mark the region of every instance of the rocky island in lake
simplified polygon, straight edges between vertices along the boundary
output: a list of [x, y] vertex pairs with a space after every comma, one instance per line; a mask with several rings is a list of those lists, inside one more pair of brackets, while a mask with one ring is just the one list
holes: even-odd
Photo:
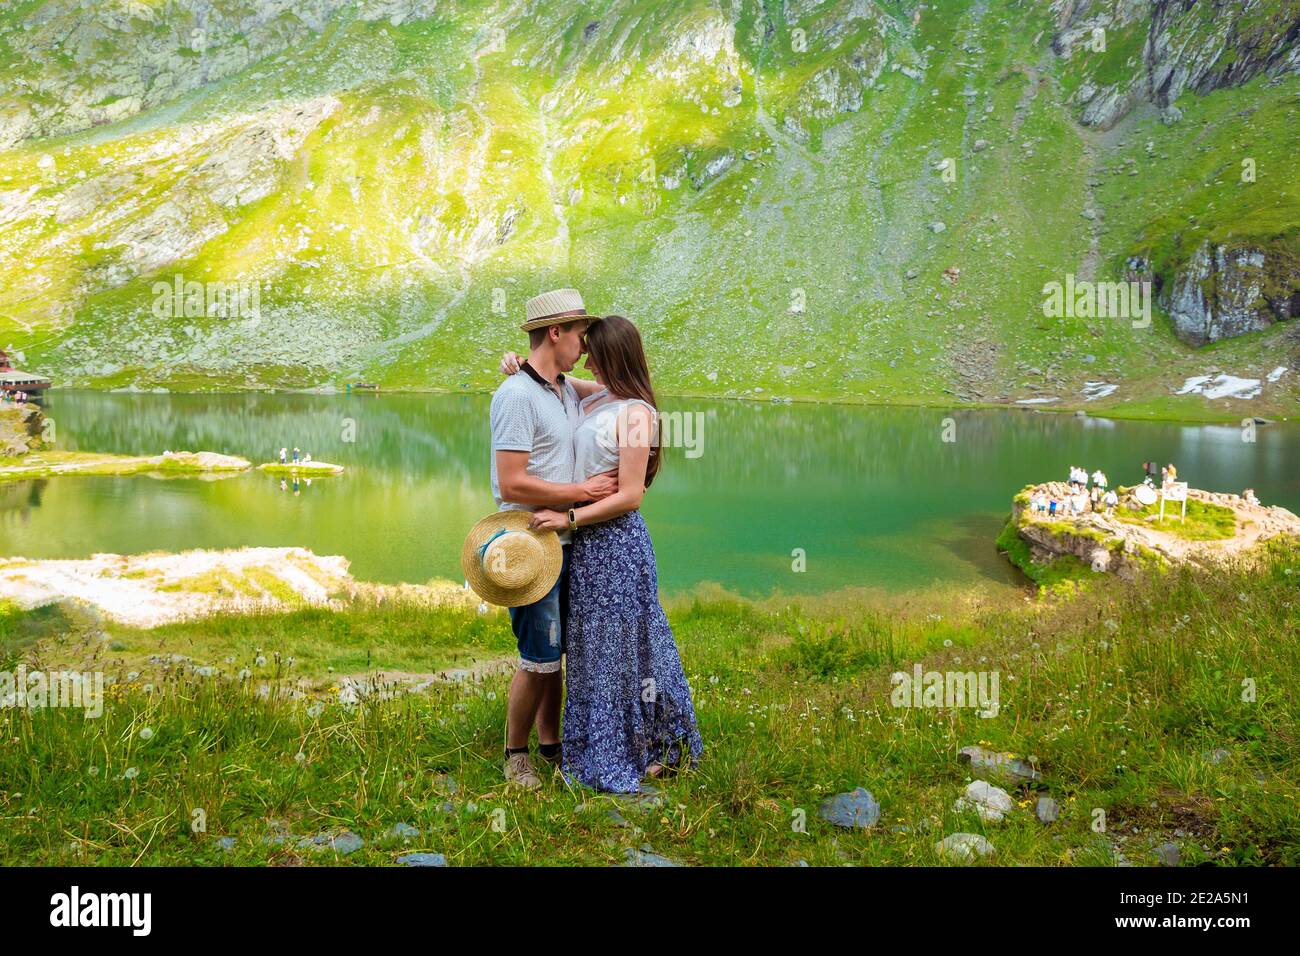
[[[1248, 557], [1261, 543], [1286, 535], [1300, 540], [1300, 518], [1284, 507], [1268, 506], [1241, 495], [1186, 488], [1186, 513], [1180, 500], [1166, 499], [1163, 519], [1160, 513], [1159, 489], [1143, 485], [1116, 488], [1118, 501], [1113, 507], [1080, 511], [1045, 509], [1044, 502], [1066, 502], [1080, 494], [1067, 483], [1055, 481], [1027, 486], [1014, 497], [1011, 515], [997, 542], [998, 549], [1042, 588], [1049, 590], [1073, 590], [1074, 583], [1105, 572], [1131, 579], [1146, 571], [1186, 564], [1208, 567], [1233, 559]], [[1139, 488], [1149, 503], [1139, 500]]]

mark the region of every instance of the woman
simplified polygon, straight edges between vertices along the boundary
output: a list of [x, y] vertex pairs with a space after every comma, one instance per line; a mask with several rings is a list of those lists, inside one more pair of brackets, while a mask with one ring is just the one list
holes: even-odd
[[[569, 514], [542, 508], [533, 514], [533, 526], [558, 530], [575, 526], [571, 550], [565, 672], [567, 685], [562, 727], [564, 773], [570, 781], [609, 792], [637, 792], [645, 779], [696, 761], [702, 751], [690, 691], [658, 592], [655, 556], [646, 525], [638, 509], [659, 468], [661, 459], [657, 404], [639, 331], [626, 317], [612, 315], [592, 324], [586, 334], [587, 368], [595, 376], [595, 384], [570, 379], [583, 398], [575, 433], [576, 482], [617, 468], [619, 491], [599, 502], [579, 504]], [[519, 359], [509, 354], [503, 358], [502, 371], [516, 371]]]

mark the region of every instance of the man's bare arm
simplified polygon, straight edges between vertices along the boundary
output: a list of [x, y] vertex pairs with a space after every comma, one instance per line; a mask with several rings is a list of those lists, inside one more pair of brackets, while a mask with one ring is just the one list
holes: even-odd
[[610, 475], [598, 475], [580, 483], [553, 483], [527, 473], [529, 451], [495, 451], [498, 483], [502, 499], [511, 503], [554, 508], [565, 508], [577, 501], [598, 501], [617, 491], [617, 479]]

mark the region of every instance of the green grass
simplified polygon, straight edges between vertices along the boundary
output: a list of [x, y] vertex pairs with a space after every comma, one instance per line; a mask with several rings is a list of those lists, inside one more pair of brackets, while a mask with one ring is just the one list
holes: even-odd
[[1181, 508], [1178, 502], [1165, 502], [1165, 520], [1158, 521], [1160, 508], [1159, 503], [1136, 510], [1121, 508], [1115, 509], [1115, 516], [1123, 522], [1153, 528], [1183, 539], [1199, 541], [1224, 540], [1234, 537], [1237, 531], [1236, 515], [1232, 509], [1206, 502], [1190, 499], [1186, 503], [1185, 520], [1180, 520]]
[[[1018, 525], [1009, 517], [996, 541], [996, 547], [1038, 587], [1039, 594], [1060, 597], [1070, 597], [1086, 589], [1091, 583], [1104, 576], [1104, 572], [1094, 572], [1090, 566], [1074, 555], [1060, 555], [1044, 563], [1033, 560], [1030, 545], [1018, 534]], [[1055, 532], [1083, 536], [1093, 536], [1088, 530], [1058, 523], [1047, 527]]]
[[[707, 748], [698, 768], [661, 784], [665, 806], [644, 813], [620, 809], [641, 831], [617, 825], [609, 800], [550, 781], [538, 795], [505, 790], [499, 772], [507, 677], [489, 674], [480, 682], [436, 683], [424, 693], [345, 706], [317, 693], [299, 701], [257, 691], [296, 685], [296, 674], [391, 669], [429, 670], [464, 652], [483, 660], [510, 652], [504, 618], [410, 605], [220, 617], [141, 632], [109, 626], [107, 636], [69, 617], [40, 621], [9, 609], [0, 614], [0, 649], [29, 665], [97, 667], [117, 677], [98, 720], [65, 710], [1, 709], [0, 864], [252, 864], [335, 863], [333, 856], [261, 839], [282, 830], [305, 835], [350, 828], [367, 841], [346, 863], [384, 865], [411, 849], [442, 852], [452, 865], [619, 863], [626, 848], [646, 843], [673, 860], [698, 865], [935, 864], [932, 845], [948, 832], [983, 832], [998, 850], [988, 864], [1111, 865], [1120, 853], [1136, 864], [1151, 863], [1153, 846], [1174, 838], [1187, 864], [1300, 865], [1297, 689], [1300, 685], [1300, 550], [1275, 544], [1261, 567], [1207, 575], [1184, 569], [1163, 577], [1158, 592], [1112, 579], [1068, 602], [992, 607], [910, 606], [904, 611], [837, 601], [788, 606], [705, 599], [669, 608]], [[1005, 823], [987, 825], [952, 808], [968, 777], [956, 750], [978, 743], [1034, 760], [1043, 784], [1010, 788], [1019, 806]], [[920, 662], [926, 669], [1000, 672], [999, 715], [981, 719], [972, 709], [892, 709], [889, 674]], [[820, 800], [856, 786], [868, 786], [883, 805], [882, 822], [870, 833], [838, 831], [818, 818]], [[143, 666], [134, 678], [114, 658], [147, 648], [215, 664], [222, 676], [202, 678], [177, 663]], [[1051, 794], [1063, 807], [1059, 822], [1045, 827], [1032, 817], [1032, 801]], [[408, 846], [381, 838], [399, 820], [423, 830]], [[1105, 813], [1106, 834], [1092, 831], [1097, 809]], [[195, 809], [203, 812], [207, 829], [194, 832]], [[217, 847], [222, 835], [237, 839], [229, 853]]]

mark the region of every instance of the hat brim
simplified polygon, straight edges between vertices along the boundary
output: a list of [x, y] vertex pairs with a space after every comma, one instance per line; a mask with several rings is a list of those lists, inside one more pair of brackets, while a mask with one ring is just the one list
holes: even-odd
[[584, 313], [575, 315], [548, 316], [536, 319], [523, 323], [520, 328], [524, 331], [529, 331], [554, 325], [564, 325], [572, 322], [585, 321], [589, 324], [600, 320], [604, 317], [597, 315], [592, 315]]
[[[532, 512], [507, 509], [482, 519], [470, 530], [463, 544], [461, 562], [465, 579], [476, 594], [489, 603], [504, 607], [519, 607], [537, 602], [551, 590], [560, 576], [563, 563], [562, 545], [556, 532], [548, 529], [542, 530], [528, 528]], [[504, 529], [510, 531], [523, 531], [531, 534], [542, 544], [543, 556], [536, 575], [527, 585], [516, 589], [503, 588], [489, 579], [483, 571], [478, 550], [499, 531]]]

